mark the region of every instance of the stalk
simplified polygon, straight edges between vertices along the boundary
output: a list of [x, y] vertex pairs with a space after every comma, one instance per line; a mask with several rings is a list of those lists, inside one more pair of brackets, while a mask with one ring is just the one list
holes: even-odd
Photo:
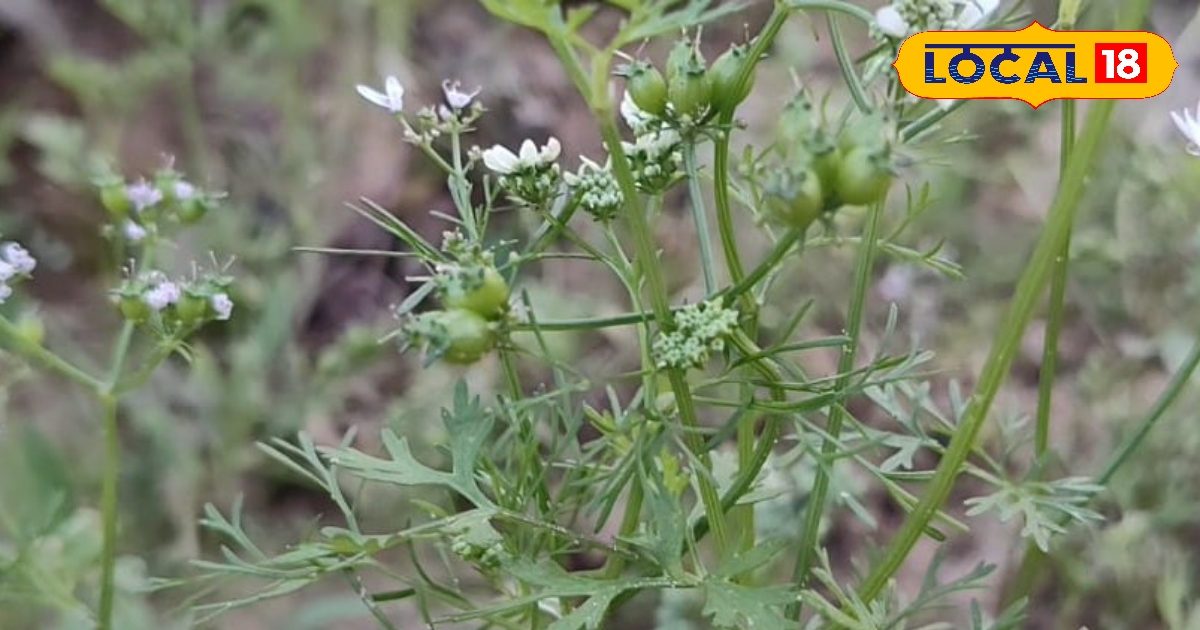
[[102, 533], [103, 539], [102, 547], [101, 584], [97, 623], [99, 630], [111, 630], [115, 595], [115, 565], [117, 538], [118, 485], [120, 466], [120, 447], [117, 418], [117, 399], [109, 394], [101, 394], [100, 399], [102, 410], [102, 426], [104, 450], [104, 464], [101, 493]]
[[[801, 587], [807, 582], [818, 544], [819, 528], [824, 512], [837, 443], [844, 424], [846, 412], [844, 404], [837, 404], [831, 409], [826, 435], [821, 448], [820, 461], [805, 513], [805, 518], [791, 580]], [[839, 377], [836, 389], [845, 390], [850, 386], [855, 365], [871, 275], [875, 260], [880, 222], [886, 202], [883, 198], [871, 206], [859, 250], [856, 266], [854, 290], [849, 304], [845, 337], [849, 339], [840, 352], [838, 367]], [[802, 605], [798, 602], [788, 607], [789, 618], [798, 620]]]
[[[859, 595], [865, 603], [874, 600], [904, 562], [926, 528], [949, 496], [955, 482], [973, 448], [997, 394], [1015, 358], [1021, 338], [1050, 275], [1054, 261], [1068, 235], [1083, 192], [1084, 180], [1097, 153], [1115, 105], [1113, 100], [1097, 102], [1089, 113], [1082, 137], [1070, 159], [1058, 193], [1048, 215], [1046, 224], [1028, 265], [1022, 274], [1003, 324], [997, 333], [974, 396], [937, 469], [927, 492], [913, 509], [878, 564], [859, 587]], [[1141, 16], [1148, 1], [1141, 0]]]
[[712, 295], [716, 290], [717, 283], [714, 264], [712, 241], [708, 224], [707, 213], [700, 184], [699, 169], [696, 156], [696, 146], [694, 141], [689, 140], [685, 143], [684, 152], [684, 164], [691, 202], [691, 209], [697, 233], [701, 266], [704, 280], [706, 295]]

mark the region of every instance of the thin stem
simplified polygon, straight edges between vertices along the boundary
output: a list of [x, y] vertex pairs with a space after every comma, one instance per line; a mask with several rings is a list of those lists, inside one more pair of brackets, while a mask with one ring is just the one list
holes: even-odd
[[687, 141], [684, 148], [684, 163], [691, 202], [691, 209], [697, 233], [701, 265], [704, 279], [706, 295], [712, 295], [716, 290], [717, 281], [714, 269], [714, 261], [711, 234], [708, 225], [707, 212], [700, 184], [699, 169], [696, 156], [696, 145], [694, 141]]
[[121, 377], [135, 330], [135, 324], [127, 319], [123, 325], [117, 341], [115, 345], [105, 388], [110, 394], [114, 391]]
[[[1133, 453], [1139, 448], [1155, 425], [1164, 417], [1167, 410], [1171, 407], [1188, 384], [1200, 364], [1200, 341], [1196, 341], [1185, 360], [1135, 431], [1128, 437], [1111, 457], [1108, 463], [1097, 478], [1097, 484], [1107, 486], [1119, 470], [1126, 464]], [[1029, 545], [1014, 578], [1004, 594], [1003, 601], [1006, 605], [1028, 596], [1035, 585], [1047, 558], [1046, 554], [1034, 545]]]
[[[731, 107], [721, 113], [717, 126], [725, 131], [717, 136], [714, 146], [714, 198], [718, 231], [729, 276], [734, 285], [743, 282], [745, 274], [735, 234], [730, 196], [729, 170], [730, 134], [735, 110]], [[785, 4], [777, 2], [763, 29], [756, 38], [737, 77], [732, 93], [740, 93], [753, 74], [757, 65], [788, 19], [790, 11]], [[756, 311], [756, 305], [752, 296], [746, 295], [742, 301], [744, 314], [749, 315]]]
[[697, 470], [695, 476], [700, 497], [705, 513], [714, 535], [718, 556], [723, 557], [728, 545], [728, 529], [720, 496], [710, 476], [711, 465], [695, 410], [695, 403], [686, 381], [686, 374], [681, 370], [673, 369], [668, 372], [668, 377], [675, 395], [675, 401], [684, 430], [684, 439], [692, 453], [703, 466], [704, 470]]
[[792, 228], [776, 241], [774, 247], [757, 267], [748, 275], [743, 276], [741, 280], [722, 293], [727, 301], [731, 301], [743, 295], [749, 295], [752, 303], [753, 300], [751, 293], [754, 287], [767, 275], [778, 268], [779, 263], [788, 255], [799, 240], [803, 237], [806, 228]]
[[874, 600], [905, 561], [925, 529], [948, 497], [984, 423], [1017, 353], [1021, 338], [1050, 275], [1053, 262], [1069, 232], [1082, 195], [1084, 180], [1097, 154], [1115, 104], [1110, 100], [1097, 102], [1090, 111], [1082, 138], [1072, 156], [1038, 243], [1019, 281], [1003, 324], [998, 331], [971, 402], [938, 467], [926, 493], [910, 513], [880, 562], [860, 586], [859, 595], [865, 603]]
[[117, 418], [117, 399], [110, 395], [104, 394], [99, 397], [102, 409], [102, 425], [104, 449], [104, 464], [101, 490], [102, 544], [100, 598], [98, 609], [98, 630], [110, 630], [112, 626], [112, 619], [115, 591], [114, 579], [116, 554], [118, 510], [118, 486], [120, 463], [120, 449]]
[[0, 315], [0, 348], [5, 348], [46, 369], [86, 387], [93, 391], [99, 391], [105, 386], [102, 382], [71, 363], [63, 359], [40, 344], [28, 338], [11, 322], [6, 318]]
[[[835, 386], [838, 391], [845, 391], [851, 386], [872, 273], [876, 257], [879, 228], [886, 201], [882, 199], [871, 206], [859, 249], [856, 267], [854, 289], [849, 303], [845, 335], [849, 341], [841, 349], [837, 372], [842, 375]], [[805, 517], [792, 578], [798, 586], [803, 587], [807, 581], [819, 542], [819, 533], [830, 482], [830, 473], [835, 464], [837, 445], [845, 420], [845, 405], [837, 404], [830, 411], [827, 433], [821, 448], [820, 461], [805, 512]], [[799, 619], [801, 605], [797, 602], [788, 608], [790, 619]]]
[[854, 61], [847, 49], [843, 35], [835, 15], [829, 13], [827, 17], [831, 40], [835, 54], [845, 82], [855, 103], [864, 114], [872, 113], [873, 108], [862, 80], [856, 71]]

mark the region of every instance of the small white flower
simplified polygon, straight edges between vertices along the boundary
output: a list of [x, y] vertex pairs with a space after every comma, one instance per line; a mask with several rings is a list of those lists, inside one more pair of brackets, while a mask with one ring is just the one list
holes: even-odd
[[162, 193], [155, 187], [144, 180], [139, 181], [126, 187], [126, 195], [131, 203], [133, 204], [136, 211], [140, 212], [145, 209], [155, 205], [162, 201], [163, 197]]
[[496, 145], [483, 151], [482, 156], [485, 166], [494, 172], [504, 175], [509, 174], [517, 170], [520, 163], [519, 157], [507, 148], [500, 145]]
[[477, 88], [473, 91], [468, 92], [462, 90], [460, 81], [456, 80], [452, 81], [448, 79], [443, 81], [442, 88], [446, 104], [451, 108], [455, 110], [461, 110], [467, 108], [473, 101], [480, 92], [482, 88]]
[[517, 155], [504, 146], [496, 145], [483, 151], [482, 156], [485, 165], [494, 172], [501, 175], [508, 175], [526, 169], [547, 166], [555, 162], [561, 153], [561, 145], [556, 138], [550, 137], [540, 150], [532, 140], [526, 139], [522, 144]]
[[7, 299], [12, 295], [13, 291], [11, 287], [6, 284], [0, 283], [0, 304], [4, 304]]
[[147, 291], [143, 296], [144, 302], [152, 309], [157, 312], [161, 311], [169, 306], [178, 302], [182, 295], [181, 290], [178, 285], [170, 281], [165, 281], [156, 285]]
[[1173, 111], [1170, 114], [1176, 126], [1188, 142], [1186, 151], [1191, 155], [1196, 156], [1200, 156], [1200, 104], [1194, 113], [1185, 107], [1181, 113]]
[[26, 249], [16, 242], [9, 242], [0, 247], [0, 258], [14, 269], [17, 274], [28, 275], [32, 273], [37, 265], [37, 261]]
[[15, 267], [5, 261], [0, 260], [0, 284], [3, 284], [17, 275], [17, 271]]
[[636, 133], [640, 132], [656, 119], [653, 115], [641, 109], [633, 100], [629, 92], [627, 90], [620, 105], [620, 111], [621, 115], [628, 127]]
[[404, 89], [399, 80], [394, 76], [388, 76], [385, 80], [385, 92], [380, 92], [366, 85], [356, 85], [357, 92], [366, 100], [395, 114], [401, 112], [403, 108], [403, 101]]
[[1001, 0], [894, 0], [875, 12], [875, 25], [882, 34], [897, 39], [902, 39], [919, 32], [930, 30], [965, 30], [974, 28], [984, 23], [999, 6]]
[[181, 201], [191, 200], [196, 194], [196, 187], [187, 181], [180, 180], [175, 183], [173, 187], [173, 191], [175, 198]]
[[122, 229], [123, 234], [130, 243], [140, 243], [148, 234], [146, 229], [140, 225], [132, 221], [127, 221], [124, 225]]
[[899, 39], [907, 37], [909, 33], [909, 25], [894, 5], [889, 4], [877, 10], [875, 16], [876, 24], [881, 32], [891, 37]]
[[210, 298], [210, 303], [216, 315], [217, 320], [222, 321], [226, 321], [230, 319], [234, 307], [234, 303], [228, 295], [224, 293], [218, 293]]

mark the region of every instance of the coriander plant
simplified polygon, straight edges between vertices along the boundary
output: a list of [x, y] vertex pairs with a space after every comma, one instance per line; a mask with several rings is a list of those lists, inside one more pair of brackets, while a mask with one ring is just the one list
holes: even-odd
[[[896, 338], [897, 308], [882, 322], [869, 317], [871, 277], [880, 261], [893, 260], [957, 280], [963, 272], [939, 246], [921, 248], [911, 228], [935, 195], [911, 167], [936, 147], [965, 139], [940, 124], [965, 104], [917, 102], [903, 92], [889, 67], [903, 38], [920, 30], [1021, 27], [1029, 18], [1020, 5], [992, 0], [895, 0], [874, 12], [847, 0], [775, 0], [763, 28], [707, 59], [703, 26], [740, 19], [741, 4], [701, 0], [611, 0], [606, 3], [561, 3], [550, 0], [480, 0], [491, 15], [542, 35], [591, 114], [606, 154], [578, 155], [556, 137], [529, 138], [515, 146], [478, 147], [472, 138], [487, 109], [488, 87], [444, 81], [441, 102], [414, 107], [398, 77], [356, 88], [365, 101], [396, 121], [396, 138], [412, 146], [444, 177], [452, 208], [433, 212], [445, 230], [434, 239], [365, 198], [352, 209], [403, 243], [404, 252], [349, 252], [412, 257], [421, 266], [384, 342], [459, 374], [452, 403], [441, 410], [445, 447], [429, 453], [392, 429], [326, 444], [308, 434], [261, 442], [258, 449], [286, 472], [327, 494], [338, 512], [284, 551], [271, 550], [248, 532], [240, 501], [225, 511], [209, 503], [200, 523], [222, 541], [220, 557], [194, 561], [195, 573], [159, 585], [199, 591], [190, 620], [201, 625], [234, 608], [288, 595], [326, 579], [343, 581], [382, 628], [401, 628], [403, 606], [429, 627], [616, 628], [631, 599], [656, 604], [658, 627], [899, 629], [909, 627], [1017, 628], [1044, 556], [1068, 528], [1102, 519], [1091, 504], [1176, 398], [1200, 361], [1193, 349], [1156, 405], [1098, 475], [1054, 475], [1050, 410], [1073, 223], [1115, 104], [1093, 103], [1080, 126], [1073, 102], [1061, 105], [1061, 164], [1056, 195], [973, 386], [933, 384], [934, 355]], [[94, 615], [100, 628], [111, 627], [119, 402], [203, 325], [232, 315], [225, 264], [173, 278], [156, 267], [168, 229], [197, 220], [216, 202], [168, 168], [147, 181], [100, 180], [114, 254], [129, 264], [112, 298], [125, 319], [107, 372], [95, 376], [45, 348], [39, 332], [0, 317], [0, 345], [95, 393], [108, 462], [102, 500], [106, 571]], [[820, 94], [799, 77], [793, 87], [769, 86], [777, 118], [765, 142], [744, 130], [737, 109], [753, 93], [760, 63], [790, 21], [808, 21], [833, 48], [843, 85]], [[922, 538], [945, 541], [982, 513], [1017, 522], [1029, 545], [1013, 583], [1001, 585], [988, 564], [946, 579], [937, 553], [915, 593], [895, 580]], [[541, 268], [569, 259], [595, 265], [624, 289], [621, 314], [563, 319], [545, 317], [523, 284]], [[801, 332], [812, 305], [781, 298], [790, 263], [818, 266], [835, 249], [854, 250], [840, 334], [815, 338]], [[994, 418], [993, 405], [1047, 287], [1049, 315], [1037, 410], [1033, 423]], [[553, 351], [554, 336], [618, 331], [636, 337], [637, 364], [586, 374]], [[677, 287], [667, 276], [655, 229], [677, 204], [689, 211], [700, 287]], [[844, 557], [828, 545], [832, 510], [845, 508], [887, 544], [865, 557]], [[0, 248], [0, 300], [30, 277], [36, 263], [19, 244]], [[942, 607], [982, 588], [998, 594], [992, 610], [971, 599], [964, 617], [925, 626]], [[363, 509], [381, 492], [400, 494], [414, 509], [381, 524]], [[859, 499], [866, 487], [883, 488], [901, 514], [894, 528]], [[1125, 2], [1114, 28], [1138, 28], [1150, 2]], [[501, 391], [483, 393], [470, 377], [484, 365], [502, 374]], [[1200, 139], [1194, 115], [1174, 117], [1194, 150]], [[1074, 28], [1081, 3], [1064, 1], [1057, 27]], [[836, 353], [833, 368], [815, 372], [806, 353]], [[846, 27], [867, 34], [870, 45], [852, 51]], [[139, 367], [125, 367], [137, 339], [146, 341]], [[1001, 436], [985, 445], [979, 438], [991, 419]], [[761, 257], [744, 244], [752, 240], [768, 243]], [[867, 330], [877, 331], [884, 343], [864, 344]], [[972, 495], [949, 505], [956, 488]]]
[[[190, 269], [179, 275], [176, 261], [162, 259], [169, 253], [172, 235], [198, 222], [216, 208], [222, 195], [192, 185], [168, 163], [150, 178], [129, 182], [110, 172], [96, 178], [97, 193], [112, 222], [103, 227], [114, 260], [123, 261], [122, 277], [111, 290], [111, 301], [124, 323], [112, 336], [111, 358], [106, 369], [99, 372], [82, 368], [77, 360], [58, 354], [45, 345], [46, 331], [33, 311], [15, 321], [0, 313], [0, 346], [32, 364], [76, 384], [88, 392], [96, 402], [97, 435], [104, 457], [99, 517], [102, 534], [99, 587], [92, 619], [99, 628], [114, 628], [118, 519], [118, 483], [122, 460], [119, 419], [123, 400], [147, 383], [158, 366], [177, 353], [187, 354], [187, 340], [205, 325], [230, 319], [235, 305], [229, 294], [233, 280], [227, 273], [229, 264], [214, 258], [206, 264], [192, 263]], [[13, 296], [13, 288], [31, 279], [38, 262], [21, 244], [10, 242], [0, 245], [0, 305]], [[28, 588], [36, 590], [40, 584], [36, 575], [27, 575]]]

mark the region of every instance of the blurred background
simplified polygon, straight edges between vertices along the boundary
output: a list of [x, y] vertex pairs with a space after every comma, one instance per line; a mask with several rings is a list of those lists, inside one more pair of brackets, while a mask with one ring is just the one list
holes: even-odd
[[[106, 293], [118, 271], [99, 229], [106, 219], [89, 180], [106, 163], [130, 177], [151, 173], [169, 159], [195, 182], [229, 192], [227, 203], [177, 245], [180, 272], [212, 252], [235, 257], [237, 316], [195, 340], [190, 364], [175, 358], [123, 409], [122, 554], [119, 573], [125, 628], [165, 628], [187, 602], [179, 593], [143, 593], [150, 577], [186, 575], [188, 560], [215, 553], [217, 542], [195, 525], [206, 501], [224, 509], [244, 496], [246, 526], [264, 546], [279, 550], [316, 528], [330, 501], [254, 448], [254, 441], [308, 431], [320, 443], [334, 443], [352, 426], [368, 437], [389, 426], [430, 452], [443, 440], [437, 413], [459, 375], [375, 342], [396, 324], [388, 309], [406, 296], [417, 268], [399, 258], [321, 256], [294, 251], [300, 245], [387, 250], [400, 245], [343, 204], [367, 196], [434, 238], [444, 228], [429, 212], [451, 208], [441, 175], [403, 142], [396, 122], [356, 96], [353, 85], [398, 75], [416, 106], [438, 101], [445, 77], [478, 87], [488, 111], [472, 141], [480, 146], [557, 136], [569, 155], [603, 156], [591, 117], [539, 36], [497, 21], [470, 0], [5, 0], [0, 4], [0, 234], [27, 244], [43, 263], [22, 299], [0, 307], [13, 318], [40, 316], [52, 347], [87, 366], [101, 363], [120, 320]], [[1200, 159], [1187, 156], [1167, 114], [1200, 99], [1200, 24], [1195, 0], [1156, 1], [1150, 28], [1171, 40], [1181, 64], [1170, 91], [1152, 100], [1122, 104], [1079, 215], [1051, 436], [1060, 473], [1091, 474], [1157, 395], [1200, 331]], [[932, 205], [909, 234], [915, 248], [936, 245], [963, 268], [958, 281], [884, 256], [876, 270], [865, 345], [878, 344], [892, 303], [905, 339], [937, 353], [935, 389], [955, 378], [970, 388], [1057, 184], [1058, 118], [1055, 103], [1034, 111], [1022, 103], [978, 102], [954, 113], [934, 141], [910, 149], [906, 181], [931, 183]], [[1200, 437], [1196, 392], [1187, 394], [1102, 499], [1105, 523], [1058, 544], [1031, 608], [1030, 628], [1200, 628]], [[84, 392], [18, 367], [0, 354], [0, 629], [87, 627], [73, 595], [94, 587], [100, 542], [96, 505], [100, 464], [98, 420]], [[804, 17], [791, 20], [741, 112], [753, 138], [769, 139], [778, 113], [798, 83], [837, 104], [848, 99], [827, 42]], [[371, 628], [373, 623], [344, 583], [335, 583], [229, 614], [213, 622], [219, 628]], [[621, 312], [620, 287], [588, 264], [559, 260], [519, 279], [543, 319]], [[839, 334], [849, 290], [853, 247], [810, 250], [785, 277], [774, 317], [812, 297], [818, 309], [808, 325], [814, 333]], [[997, 563], [1002, 582], [1023, 545], [1014, 524], [972, 518], [972, 533], [950, 540], [944, 573], [960, 574], [979, 561]], [[864, 555], [864, 541], [883, 542], [902, 517], [881, 489], [864, 484], [859, 499], [879, 516], [875, 528], [838, 511], [826, 541], [832, 556]], [[990, 441], [1035, 410], [1043, 324], [1035, 320], [999, 405]], [[555, 335], [553, 352], [588, 374], [636, 362], [636, 340], [619, 331], [594, 336]], [[672, 286], [685, 294], [699, 283], [690, 224], [679, 198], [659, 227]], [[733, 18], [705, 29], [705, 46], [716, 52], [754, 32], [772, 7], [759, 0]], [[614, 627], [703, 628], [667, 602], [647, 601]], [[376, 523], [403, 526], [409, 498], [390, 493], [370, 506]], [[935, 547], [923, 542], [900, 581], [920, 579]], [[497, 381], [495, 365], [483, 364], [464, 375], [481, 394]], [[1085, 23], [1108, 24], [1116, 0], [1090, 2]], [[1027, 8], [1050, 25], [1056, 2], [1036, 0]], [[816, 355], [814, 369], [833, 373], [835, 357]], [[764, 242], [748, 236], [746, 258], [757, 260]], [[857, 50], [867, 50], [866, 33], [856, 32]], [[517, 235], [516, 218], [500, 224]]]

